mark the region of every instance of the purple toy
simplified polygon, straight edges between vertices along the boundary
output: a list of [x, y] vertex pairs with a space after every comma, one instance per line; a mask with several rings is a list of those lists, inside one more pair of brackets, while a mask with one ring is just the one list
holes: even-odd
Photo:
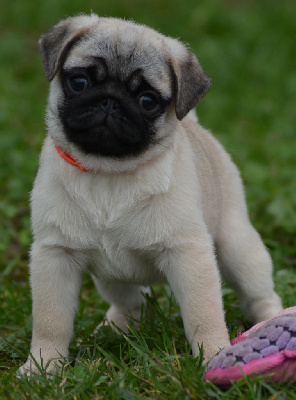
[[209, 361], [208, 368], [204, 378], [205, 382], [211, 380], [215, 384], [220, 386], [227, 385], [244, 377], [250, 375], [266, 375], [267, 381], [283, 382], [287, 383], [296, 379], [296, 307], [292, 307], [283, 311], [270, 320], [262, 322], [254, 326], [249, 330], [233, 340], [231, 345], [223, 349]]

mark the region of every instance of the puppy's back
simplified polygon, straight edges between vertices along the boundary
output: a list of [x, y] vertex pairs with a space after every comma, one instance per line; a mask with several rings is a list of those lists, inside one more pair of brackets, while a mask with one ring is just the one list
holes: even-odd
[[215, 239], [219, 225], [221, 214], [230, 208], [239, 210], [239, 212], [247, 215], [247, 211], [244, 198], [244, 191], [239, 171], [230, 156], [219, 142], [215, 139], [211, 133], [203, 128], [190, 117], [186, 117], [182, 122], [184, 125], [186, 134], [188, 138], [196, 156], [195, 160], [197, 173], [201, 184], [202, 190], [204, 213], [205, 219], [211, 234]]

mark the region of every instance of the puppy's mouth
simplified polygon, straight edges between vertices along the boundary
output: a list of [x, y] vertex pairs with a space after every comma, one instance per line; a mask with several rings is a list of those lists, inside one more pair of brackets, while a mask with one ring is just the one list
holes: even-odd
[[148, 147], [151, 134], [147, 125], [141, 116], [139, 112], [130, 105], [123, 104], [122, 100], [108, 96], [99, 99], [84, 101], [77, 99], [74, 101], [64, 104], [60, 109], [60, 117], [63, 123], [64, 129], [68, 140], [74, 143], [82, 150], [87, 153], [104, 156], [119, 157], [132, 156], [137, 155]]

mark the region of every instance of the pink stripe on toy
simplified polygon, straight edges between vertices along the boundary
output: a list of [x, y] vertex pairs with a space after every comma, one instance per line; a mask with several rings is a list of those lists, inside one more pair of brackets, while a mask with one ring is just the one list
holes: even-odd
[[233, 382], [246, 376], [268, 375], [265, 379], [277, 382], [290, 382], [296, 379], [296, 307], [292, 307], [283, 311], [270, 320], [259, 323], [233, 340], [232, 345], [223, 349], [215, 356], [209, 362], [207, 371], [204, 378], [205, 381], [211, 380], [217, 385], [228, 385]]
[[232, 382], [236, 381], [250, 375], [256, 376], [261, 375], [267, 375], [267, 381], [271, 380], [277, 383], [284, 382], [288, 383], [294, 380], [296, 376], [296, 350], [292, 351], [284, 350], [274, 355], [261, 359], [252, 361], [246, 364], [225, 368], [221, 368], [209, 369], [206, 374], [204, 380], [207, 381], [211, 380], [214, 384], [223, 386], [224, 385], [228, 385]]

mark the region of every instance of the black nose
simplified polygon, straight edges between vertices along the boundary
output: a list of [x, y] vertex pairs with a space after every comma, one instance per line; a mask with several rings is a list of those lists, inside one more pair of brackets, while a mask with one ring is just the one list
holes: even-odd
[[117, 111], [119, 107], [120, 107], [118, 102], [114, 99], [110, 98], [106, 98], [102, 100], [101, 100], [99, 104], [100, 108], [106, 113], [111, 114]]

